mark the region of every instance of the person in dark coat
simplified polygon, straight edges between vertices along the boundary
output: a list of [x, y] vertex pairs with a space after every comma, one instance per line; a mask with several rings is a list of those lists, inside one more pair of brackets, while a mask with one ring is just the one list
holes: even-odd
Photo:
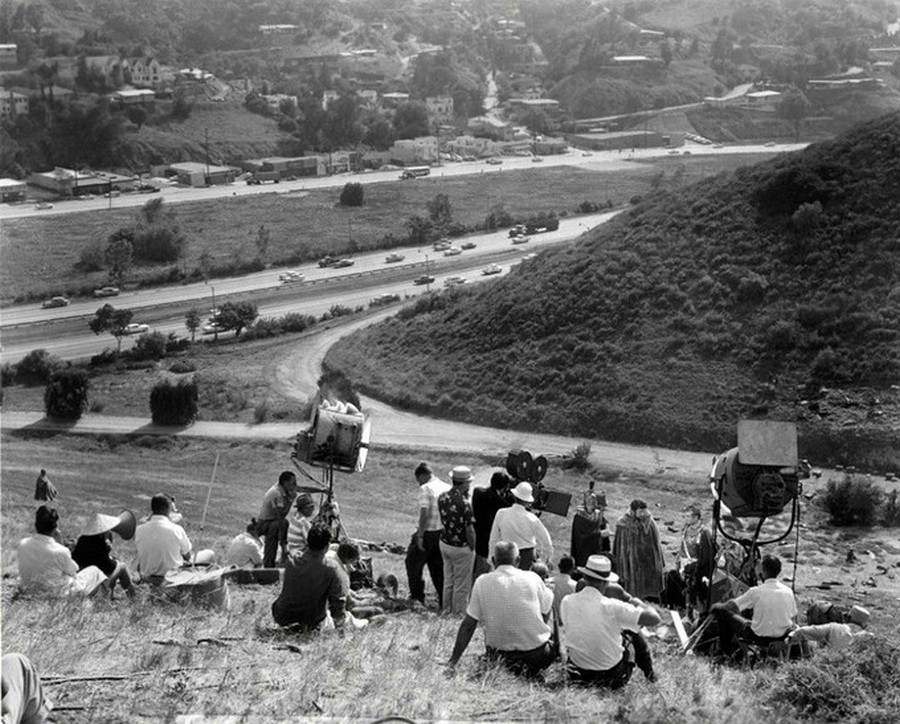
[[40, 502], [53, 502], [59, 493], [56, 488], [49, 478], [45, 469], [41, 469], [36, 481], [34, 499]]
[[472, 506], [475, 519], [474, 523], [475, 529], [476, 545], [475, 549], [476, 559], [473, 571], [473, 582], [479, 575], [491, 571], [489, 544], [491, 528], [497, 513], [500, 509], [510, 507], [513, 503], [510, 491], [512, 479], [506, 472], [498, 471], [493, 474], [488, 488], [475, 488], [472, 494]]
[[644, 501], [637, 499], [631, 502], [630, 509], [618, 522], [616, 527], [613, 548], [616, 571], [622, 582], [623, 588], [641, 599], [658, 600], [664, 584], [664, 559], [657, 527]]
[[119, 517], [101, 514], [95, 515], [83, 534], [79, 537], [73, 550], [72, 555], [80, 570], [92, 566], [99, 568], [107, 577], [111, 597], [114, 595], [116, 581], [129, 597], [134, 597], [136, 592], [126, 565], [112, 556], [112, 533], [114, 529], [127, 541], [134, 536], [136, 522], [133, 512], [125, 510]]
[[573, 519], [571, 542], [571, 553], [576, 566], [584, 566], [591, 555], [603, 554], [608, 555], [611, 549], [610, 534], [607, 521], [604, 516], [606, 505], [606, 497], [603, 492], [598, 495], [593, 492], [593, 481], [589, 490], [584, 494], [583, 505], [578, 508]]

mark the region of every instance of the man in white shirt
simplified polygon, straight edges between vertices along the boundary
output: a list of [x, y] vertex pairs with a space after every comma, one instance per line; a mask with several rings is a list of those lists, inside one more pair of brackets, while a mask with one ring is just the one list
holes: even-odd
[[622, 688], [630, 679], [637, 658], [641, 657], [644, 661], [638, 662], [648, 679], [655, 680], [648, 649], [639, 632], [641, 626], [657, 626], [660, 622], [660, 616], [650, 605], [626, 594], [616, 583], [618, 576], [611, 571], [611, 562], [607, 557], [595, 554], [588, 557], [586, 565], [578, 569], [584, 576], [585, 586], [581, 591], [567, 596], [560, 602], [560, 614], [567, 655], [566, 668], [571, 680], [614, 689]]
[[532, 564], [538, 557], [545, 561], [549, 566], [553, 558], [553, 546], [549, 533], [539, 518], [526, 507], [534, 502], [532, 486], [526, 482], [520, 482], [511, 491], [514, 503], [511, 507], [498, 510], [491, 529], [489, 545], [490, 550], [494, 550], [497, 543], [502, 540], [516, 544], [520, 555], [519, 566], [522, 570], [530, 570]]
[[137, 551], [137, 569], [143, 580], [159, 583], [168, 572], [178, 569], [184, 562], [189, 561], [192, 548], [191, 542], [183, 528], [168, 517], [174, 510], [172, 499], [166, 494], [156, 494], [151, 500], [151, 518], [137, 527], [134, 538]]
[[466, 614], [459, 628], [449, 666], [454, 668], [465, 651], [479, 623], [483, 626], [487, 656], [501, 662], [512, 672], [535, 678], [555, 660], [557, 652], [548, 620], [552, 610], [553, 594], [536, 573], [518, 569], [519, 553], [515, 543], [500, 541], [495, 545], [493, 557], [494, 571], [479, 576], [474, 583]]
[[27, 595], [62, 597], [77, 595], [89, 595], [102, 588], [107, 579], [106, 575], [95, 566], [88, 566], [80, 571], [68, 548], [57, 542], [54, 537], [58, 524], [58, 514], [55, 509], [42, 505], [36, 510], [35, 523], [36, 535], [21, 540], [18, 545], [17, 552], [21, 592]]
[[[782, 567], [781, 559], [773, 555], [767, 555], [762, 558], [760, 565], [763, 582], [736, 598], [723, 603], [714, 604], [711, 610], [718, 626], [720, 649], [727, 654], [734, 653], [739, 639], [765, 645], [783, 639], [794, 627], [797, 614], [797, 604], [792, 590], [778, 580]], [[740, 613], [747, 609], [753, 609], [752, 620], [745, 619]]]
[[251, 568], [261, 566], [263, 558], [263, 546], [256, 533], [258, 525], [254, 517], [247, 526], [245, 532], [241, 533], [231, 541], [226, 557], [226, 566], [237, 568]]
[[442, 527], [437, 501], [441, 494], [450, 490], [452, 485], [434, 477], [431, 467], [427, 462], [420, 462], [413, 473], [419, 486], [418, 497], [418, 524], [407, 551], [405, 562], [411, 599], [424, 603], [425, 595], [424, 569], [427, 565], [438, 599], [439, 607], [443, 609], [443, 561], [440, 549], [440, 535]]

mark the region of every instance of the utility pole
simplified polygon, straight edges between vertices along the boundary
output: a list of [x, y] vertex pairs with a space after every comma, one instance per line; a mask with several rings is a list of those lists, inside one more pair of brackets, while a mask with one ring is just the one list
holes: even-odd
[[208, 128], [205, 128], [205, 140], [206, 162], [206, 169], [205, 180], [206, 184], [210, 184], [210, 170], [209, 141], [209, 137]]

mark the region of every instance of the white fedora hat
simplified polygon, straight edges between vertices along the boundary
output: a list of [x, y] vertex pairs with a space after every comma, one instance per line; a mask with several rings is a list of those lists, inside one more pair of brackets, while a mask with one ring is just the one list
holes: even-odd
[[606, 556], [598, 555], [591, 555], [587, 560], [585, 566], [579, 566], [578, 569], [583, 575], [597, 580], [601, 580], [609, 582], [618, 582], [619, 576], [611, 570], [611, 561]]

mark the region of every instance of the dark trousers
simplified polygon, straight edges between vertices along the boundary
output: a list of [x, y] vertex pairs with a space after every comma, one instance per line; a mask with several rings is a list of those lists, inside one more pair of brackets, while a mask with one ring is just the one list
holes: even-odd
[[625, 649], [621, 661], [609, 670], [592, 670], [582, 669], [570, 661], [566, 662], [566, 669], [571, 681], [600, 686], [612, 689], [617, 689], [626, 685], [630, 679], [635, 666], [640, 669], [648, 680], [655, 681], [652, 658], [648, 643], [640, 632], [622, 631], [622, 638]]
[[713, 608], [712, 610], [718, 629], [720, 651], [729, 655], [735, 652], [739, 641], [746, 641], [763, 646], [783, 640], [784, 637], [762, 637], [753, 632], [750, 621], [739, 614], [723, 609]]
[[537, 676], [542, 671], [551, 665], [557, 656], [557, 651], [553, 644], [552, 639], [544, 644], [534, 649], [526, 651], [506, 651], [487, 647], [486, 652], [489, 659], [500, 662], [513, 673], [530, 678]]
[[277, 554], [279, 544], [284, 555], [287, 551], [287, 535], [289, 524], [288, 519], [284, 518], [275, 520], [259, 521], [257, 529], [258, 535], [264, 539], [263, 568], [274, 568], [276, 565]]
[[426, 566], [437, 594], [439, 606], [443, 608], [443, 561], [439, 545], [440, 531], [426, 531], [423, 538], [424, 550], [419, 549], [414, 533], [407, 550], [405, 563], [411, 599], [424, 603], [425, 597], [425, 591], [424, 570]]

